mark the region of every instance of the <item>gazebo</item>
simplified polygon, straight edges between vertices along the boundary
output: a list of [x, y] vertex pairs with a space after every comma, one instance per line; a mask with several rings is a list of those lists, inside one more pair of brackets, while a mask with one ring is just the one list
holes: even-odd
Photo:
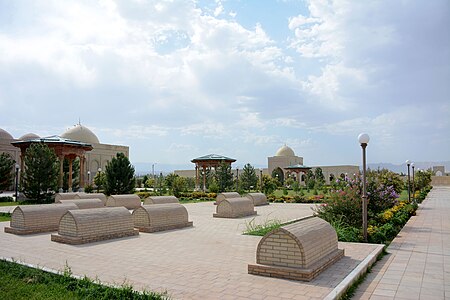
[[295, 165], [289, 166], [283, 168], [287, 171], [288, 175], [290, 173], [296, 173], [297, 180], [299, 183], [300, 185], [301, 181], [301, 178], [300, 173], [306, 173], [307, 171], [311, 169], [311, 167], [308, 167], [301, 164], [297, 164]]
[[28, 140], [12, 142], [11, 144], [16, 147], [20, 148], [21, 152], [20, 156], [21, 158], [21, 169], [24, 170], [24, 159], [27, 148], [33, 143], [45, 143], [50, 148], [54, 150], [58, 158], [60, 163], [59, 186], [59, 191], [62, 192], [63, 186], [63, 162], [66, 157], [69, 161], [69, 176], [68, 180], [69, 192], [72, 192], [72, 172], [73, 162], [78, 156], [80, 160], [80, 187], [83, 191], [85, 183], [84, 179], [85, 153], [92, 150], [93, 148], [91, 144], [76, 141], [60, 137], [55, 135], [50, 137], [38, 138]]
[[201, 168], [202, 170], [203, 182], [203, 191], [207, 190], [206, 189], [206, 169], [210, 169], [212, 168], [216, 169], [220, 164], [225, 163], [231, 166], [232, 163], [236, 161], [236, 159], [231, 158], [220, 155], [214, 154], [211, 154], [200, 157], [191, 160], [192, 163], [195, 163], [196, 186], [196, 189], [200, 188], [199, 187], [199, 172]]

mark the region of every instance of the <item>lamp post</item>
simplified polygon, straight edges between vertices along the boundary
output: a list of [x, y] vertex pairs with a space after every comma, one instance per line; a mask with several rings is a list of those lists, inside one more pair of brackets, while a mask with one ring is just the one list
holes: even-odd
[[260, 184], [261, 194], [263, 191], [263, 180], [262, 175], [263, 171], [264, 170], [260, 169]]
[[239, 169], [237, 166], [236, 171], [236, 176], [237, 174], [236, 181], [236, 192], [240, 191], [239, 190]]
[[415, 177], [414, 179], [415, 175], [415, 167], [414, 163], [411, 164], [412, 170], [412, 197], [414, 203], [415, 201]]
[[17, 201], [18, 195], [18, 178], [19, 178], [18, 176], [20, 168], [19, 164], [15, 164], [15, 201]]
[[88, 185], [90, 185], [90, 177], [91, 173], [89, 169], [87, 173], [88, 177]]
[[362, 210], [363, 233], [363, 235], [364, 241], [367, 242], [367, 227], [368, 223], [367, 216], [367, 204], [366, 183], [366, 148], [368, 143], [370, 139], [369, 135], [365, 133], [361, 133], [358, 137], [358, 140], [362, 148], [363, 170], [363, 177]]
[[408, 201], [411, 202], [410, 187], [410, 168], [411, 162], [410, 160], [406, 160], [407, 169], [408, 183]]

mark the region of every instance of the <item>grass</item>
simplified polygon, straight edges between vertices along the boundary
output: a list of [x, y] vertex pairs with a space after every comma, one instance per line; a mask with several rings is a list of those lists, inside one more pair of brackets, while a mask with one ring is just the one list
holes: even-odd
[[0, 213], [0, 222], [10, 221], [11, 219], [11, 214], [9, 213]]
[[15, 206], [20, 204], [21, 203], [15, 202], [0, 202], [0, 206]]
[[244, 235], [248, 235], [263, 236], [273, 230], [285, 225], [291, 224], [298, 221], [299, 220], [295, 220], [283, 223], [280, 220], [276, 219], [267, 220], [262, 224], [256, 224], [255, 222], [255, 218], [254, 218], [247, 223], [246, 221], [246, 229], [243, 233]]
[[280, 220], [275, 219], [271, 220], [267, 220], [262, 224], [256, 224], [255, 222], [255, 218], [254, 218], [247, 223], [246, 221], [246, 230], [242, 233], [245, 235], [250, 235], [263, 236], [267, 233], [282, 226], [282, 224]]
[[168, 295], [159, 293], [145, 291], [141, 293], [133, 290], [131, 286], [124, 284], [120, 287], [111, 287], [99, 284], [86, 277], [79, 279], [74, 279], [68, 266], [62, 274], [55, 274], [11, 262], [0, 260], [0, 294], [2, 299], [100, 299], [169, 299]]

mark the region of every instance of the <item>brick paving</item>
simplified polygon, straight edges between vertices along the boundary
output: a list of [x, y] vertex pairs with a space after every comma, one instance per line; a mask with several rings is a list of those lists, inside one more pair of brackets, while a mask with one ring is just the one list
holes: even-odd
[[51, 242], [49, 234], [37, 234], [26, 236], [20, 236], [4, 233], [4, 227], [8, 226], [9, 222], [0, 222], [0, 257], [11, 258], [30, 264], [61, 271], [66, 263], [70, 266], [74, 274], [98, 279], [106, 283], [121, 284], [125, 281], [136, 288], [158, 291], [166, 291], [174, 299], [322, 299], [331, 293], [336, 292], [335, 288], [355, 270], [359, 268], [362, 261], [379, 249], [378, 245], [350, 243], [339, 243], [339, 248], [345, 249], [345, 257], [326, 270], [311, 282], [301, 282], [250, 275], [247, 272], [247, 265], [256, 263], [256, 249], [261, 237], [241, 235], [246, 223], [254, 219], [259, 223], [272, 219], [286, 221], [312, 215], [311, 205], [303, 204], [273, 204], [256, 208], [258, 216], [235, 219], [212, 218], [216, 207], [209, 201], [208, 203], [186, 204], [190, 221], [194, 221], [194, 227], [157, 233], [142, 233], [138, 236], [74, 246]]
[[369, 299], [373, 300], [390, 299], [450, 299], [450, 187], [433, 187], [426, 200], [420, 205], [416, 215], [410, 219], [403, 229], [390, 245], [387, 250], [389, 254], [376, 264], [363, 283], [357, 289], [353, 299]]

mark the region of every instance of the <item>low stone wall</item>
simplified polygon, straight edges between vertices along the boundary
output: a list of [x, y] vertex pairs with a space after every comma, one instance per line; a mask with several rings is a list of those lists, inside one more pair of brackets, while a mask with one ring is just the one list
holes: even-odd
[[216, 198], [216, 202], [213, 204], [218, 204], [222, 201], [229, 198], [239, 198], [242, 196], [239, 193], [235, 192], [225, 192], [217, 194]]
[[67, 200], [59, 200], [61, 204], [62, 203], [73, 203], [80, 209], [99, 208], [104, 207], [104, 206], [103, 202], [99, 199], [69, 199]]
[[250, 274], [296, 280], [309, 281], [316, 277], [319, 273], [338, 260], [344, 255], [344, 250], [338, 249], [337, 234], [330, 224], [323, 220], [317, 217], [308, 217], [289, 225], [283, 226], [270, 232], [263, 237], [258, 245], [256, 255], [256, 265], [248, 264], [248, 273]]
[[212, 217], [227, 218], [238, 218], [247, 216], [256, 215], [257, 211], [254, 211], [254, 207], [253, 202], [249, 199], [245, 197], [239, 198], [231, 198], [222, 200], [216, 207], [216, 213]]
[[175, 229], [193, 226], [193, 222], [189, 222], [188, 217], [188, 213], [186, 209], [183, 205], [175, 203], [171, 203], [169, 204], [145, 205], [133, 211], [132, 217], [133, 215], [134, 226], [143, 232], [154, 232]]
[[434, 186], [450, 186], [450, 176], [432, 176], [432, 180], [431, 185]]
[[69, 210], [78, 210], [78, 207], [72, 203], [68, 203], [64, 204], [53, 204], [31, 205], [19, 206], [15, 208], [11, 215], [10, 227], [5, 227], [5, 232], [19, 235], [30, 234], [45, 232], [57, 231], [61, 217]]
[[177, 197], [173, 196], [148, 196], [144, 201], [144, 205], [159, 204], [180, 203]]
[[245, 196], [248, 198], [251, 200], [252, 200], [254, 206], [260, 206], [266, 205], [270, 204], [268, 203], [266, 195], [263, 193], [249, 193]]
[[70, 210], [60, 219], [58, 234], [51, 235], [51, 240], [57, 242], [69, 244], [81, 244], [104, 240], [112, 239], [137, 235], [140, 233], [134, 227], [132, 216], [125, 207], [111, 207], [109, 208], [99, 208], [79, 210]]
[[109, 207], [118, 207], [122, 206], [127, 208], [128, 209], [135, 209], [139, 207], [141, 207], [141, 201], [138, 195], [134, 194], [126, 194], [122, 195], [113, 195], [109, 196], [106, 202], [106, 206]]

